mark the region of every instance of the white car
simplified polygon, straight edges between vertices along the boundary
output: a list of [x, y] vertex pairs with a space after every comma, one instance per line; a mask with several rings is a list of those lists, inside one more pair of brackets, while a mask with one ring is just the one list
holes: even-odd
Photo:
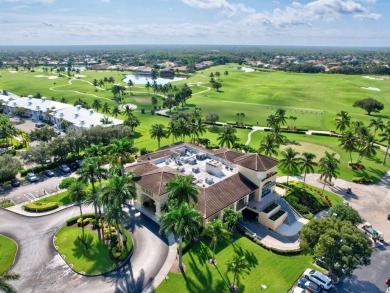
[[311, 291], [309, 291], [309, 290], [298, 287], [294, 287], [290, 292], [291, 293], [311, 293]]
[[38, 179], [34, 173], [33, 172], [29, 172], [28, 174], [27, 172], [27, 177], [30, 182], [34, 182], [38, 181]]
[[326, 290], [330, 289], [332, 286], [332, 280], [328, 277], [321, 273], [315, 270], [311, 269], [306, 269], [303, 274], [303, 278], [304, 277], [309, 280], [318, 285], [322, 288]]

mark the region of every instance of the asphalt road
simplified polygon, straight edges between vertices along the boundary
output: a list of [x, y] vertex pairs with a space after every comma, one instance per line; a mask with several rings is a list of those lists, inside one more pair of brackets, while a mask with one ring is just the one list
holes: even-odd
[[32, 218], [21, 216], [0, 208], [0, 233], [12, 238], [18, 243], [19, 247], [16, 260], [12, 270], [20, 274], [21, 278], [13, 283], [18, 292], [100, 292], [140, 292], [156, 275], [164, 263], [168, 254], [168, 246], [165, 239], [158, 235], [158, 225], [144, 216], [134, 217], [135, 210], [128, 209], [133, 218], [126, 228], [133, 234], [134, 252], [129, 262], [122, 268], [117, 271], [103, 276], [93, 277], [85, 277], [74, 273], [57, 253], [52, 244], [53, 235], [65, 222], [65, 220], [79, 213], [79, 207], [73, 207], [48, 216]]

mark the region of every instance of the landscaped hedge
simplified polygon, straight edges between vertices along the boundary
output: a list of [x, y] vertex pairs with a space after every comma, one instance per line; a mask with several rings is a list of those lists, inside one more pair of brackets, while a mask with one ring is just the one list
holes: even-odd
[[59, 207], [59, 204], [55, 202], [44, 203], [40, 202], [34, 202], [23, 205], [23, 206], [25, 210], [35, 212], [42, 212], [49, 211], [55, 209]]
[[[66, 221], [67, 226], [71, 226], [77, 223], [77, 222], [80, 217], [81, 216], [77, 216], [70, 218], [67, 220]], [[95, 218], [95, 214], [93, 213], [86, 213], [88, 214], [83, 214], [83, 217], [84, 219], [89, 218]]]
[[373, 182], [373, 180], [368, 178], [360, 177], [356, 177], [352, 179], [352, 182], [363, 184], [372, 184]]
[[77, 179], [72, 177], [68, 177], [70, 178], [66, 178], [62, 180], [58, 187], [61, 189], [66, 189], [71, 185], [76, 182]]

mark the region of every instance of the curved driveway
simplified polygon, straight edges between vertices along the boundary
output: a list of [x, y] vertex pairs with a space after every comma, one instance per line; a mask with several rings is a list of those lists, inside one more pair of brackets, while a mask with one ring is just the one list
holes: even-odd
[[12, 238], [18, 243], [19, 247], [15, 263], [11, 270], [21, 274], [20, 280], [13, 283], [18, 292], [140, 292], [156, 276], [166, 259], [168, 252], [168, 246], [165, 239], [158, 235], [158, 225], [144, 216], [134, 217], [135, 211], [130, 209], [129, 213], [133, 216], [131, 222], [126, 228], [133, 233], [134, 247], [134, 252], [129, 262], [122, 268], [107, 275], [94, 277], [85, 277], [73, 272], [58, 254], [54, 248], [52, 242], [53, 234], [64, 224], [66, 219], [79, 214], [79, 207], [72, 207], [53, 214], [42, 217], [27, 217], [15, 214], [6, 210], [0, 209], [0, 233]]

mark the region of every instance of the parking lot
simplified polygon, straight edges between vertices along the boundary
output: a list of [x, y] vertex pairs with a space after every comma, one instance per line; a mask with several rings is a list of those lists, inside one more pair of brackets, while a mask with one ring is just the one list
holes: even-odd
[[1, 188], [0, 193], [0, 199], [9, 199], [15, 203], [15, 204], [19, 204], [35, 200], [47, 195], [54, 193], [58, 191], [58, 186], [64, 178], [69, 177], [74, 177], [77, 175], [73, 172], [69, 174], [65, 174], [59, 170], [56, 169], [54, 177], [49, 178], [42, 174], [37, 175], [38, 181], [31, 184], [28, 180], [22, 182], [21, 186], [17, 187], [13, 187], [10, 185]]

